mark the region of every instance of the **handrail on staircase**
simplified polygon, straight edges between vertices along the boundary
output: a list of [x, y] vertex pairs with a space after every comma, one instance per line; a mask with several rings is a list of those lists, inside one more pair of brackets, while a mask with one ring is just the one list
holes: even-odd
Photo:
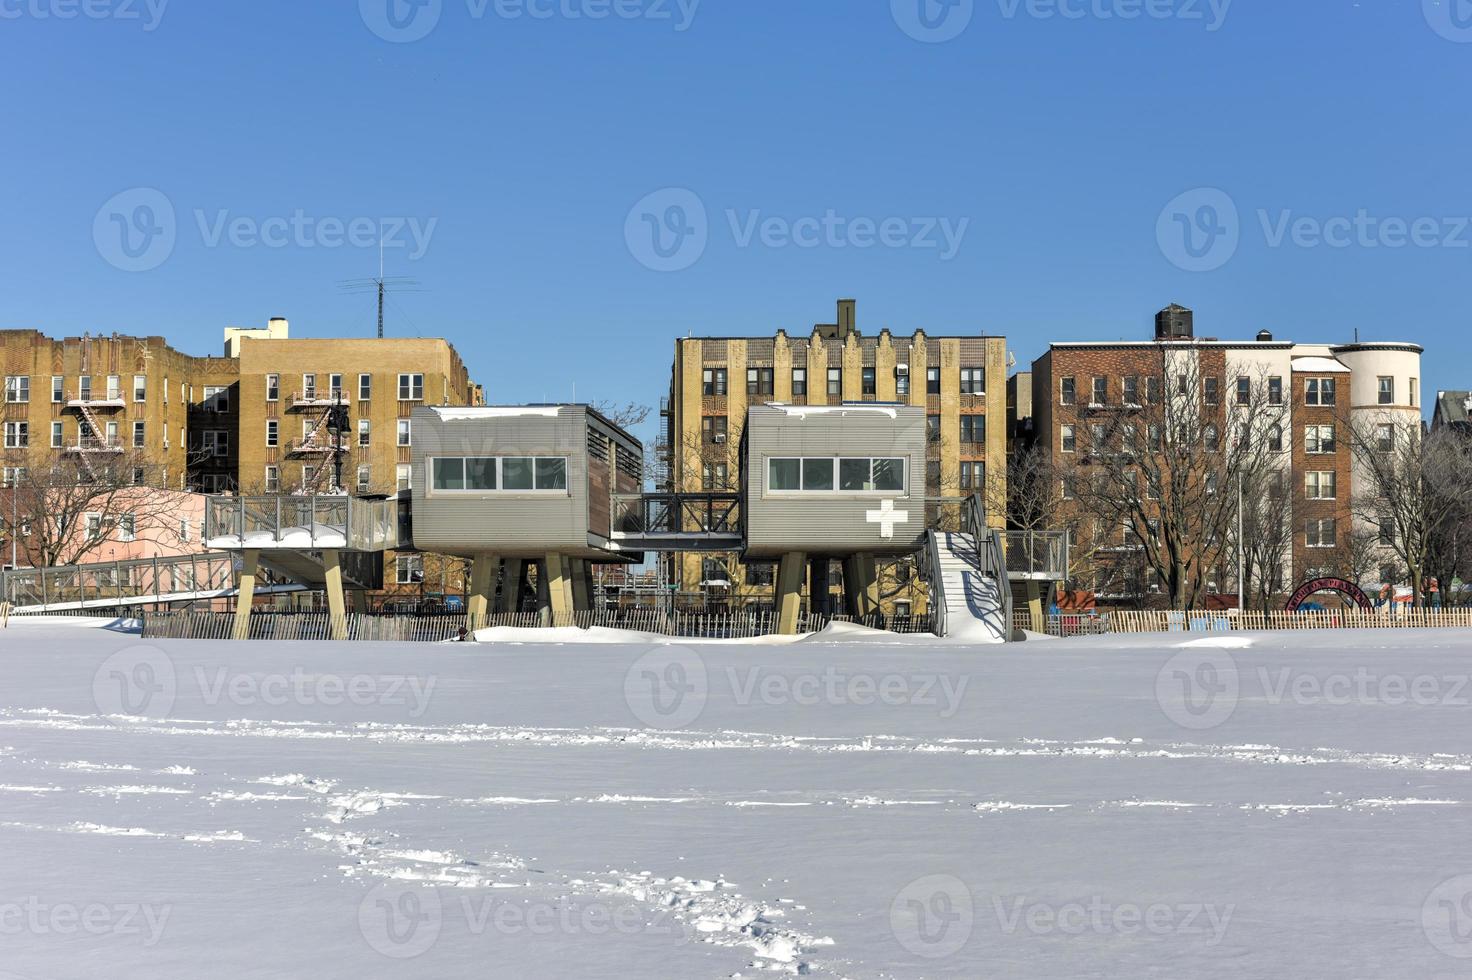
[[997, 589], [1002, 618], [1001, 631], [1004, 640], [1010, 640], [1013, 628], [1013, 602], [1007, 564], [1003, 532], [988, 527], [984, 500], [981, 494], [973, 494], [963, 502], [961, 521], [962, 529], [976, 541], [978, 558], [982, 572], [993, 577]]
[[924, 571], [930, 586], [930, 604], [933, 614], [932, 626], [934, 634], [940, 637], [946, 636], [948, 631], [947, 608], [942, 571], [939, 554], [939, 533], [932, 530], [926, 536], [926, 546], [923, 553], [925, 562], [928, 566]]

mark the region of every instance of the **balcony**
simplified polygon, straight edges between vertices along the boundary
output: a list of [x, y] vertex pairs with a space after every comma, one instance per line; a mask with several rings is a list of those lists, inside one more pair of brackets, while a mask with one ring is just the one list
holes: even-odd
[[[296, 458], [332, 455], [336, 449], [330, 444], [321, 444], [311, 439], [299, 439], [286, 442], [285, 452], [288, 457]], [[345, 443], [344, 450], [347, 448]]]
[[127, 403], [121, 392], [107, 392], [103, 394], [99, 394], [90, 390], [79, 390], [76, 395], [65, 402], [65, 408], [117, 411], [125, 409]]
[[286, 399], [286, 410], [290, 412], [323, 409], [338, 405], [346, 406], [350, 404], [350, 397], [344, 389], [316, 388], [293, 393]]
[[81, 439], [77, 443], [64, 446], [63, 451], [69, 454], [115, 454], [124, 452], [124, 446], [120, 438], [116, 437], [106, 438], [90, 437]]

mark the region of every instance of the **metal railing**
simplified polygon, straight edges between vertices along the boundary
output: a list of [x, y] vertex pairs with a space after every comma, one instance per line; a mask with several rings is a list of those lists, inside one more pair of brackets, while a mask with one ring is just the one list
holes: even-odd
[[228, 593], [237, 587], [235, 559], [231, 554], [197, 554], [34, 569], [18, 569], [0, 572], [0, 602], [8, 603], [17, 611], [32, 610], [36, 611], [144, 604], [150, 602], [179, 601], [176, 597]]
[[206, 503], [204, 539], [208, 547], [226, 550], [264, 549], [382, 551], [408, 546], [400, 525], [397, 499], [370, 499], [337, 495], [275, 496], [208, 497]]
[[684, 493], [613, 494], [612, 537], [617, 540], [651, 543], [656, 541], [677, 544], [682, 541], [694, 547], [739, 544], [743, 536], [741, 494], [734, 492], [692, 492]]
[[1067, 578], [1071, 542], [1068, 531], [1007, 531], [1001, 533], [1005, 549], [1006, 567], [1010, 578], [1024, 580], [1042, 580], [1061, 581]]
[[1000, 609], [1000, 622], [1004, 640], [1010, 640], [1013, 621], [1013, 604], [1005, 548], [1002, 532], [988, 527], [984, 502], [981, 494], [974, 494], [965, 501], [962, 511], [962, 524], [964, 532], [971, 535], [976, 543], [981, 571], [993, 578], [997, 590]]

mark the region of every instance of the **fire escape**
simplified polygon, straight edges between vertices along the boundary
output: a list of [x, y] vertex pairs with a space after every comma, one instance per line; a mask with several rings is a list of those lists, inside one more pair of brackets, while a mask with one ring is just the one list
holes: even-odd
[[96, 475], [94, 460], [100, 458], [111, 458], [123, 453], [123, 446], [118, 433], [119, 424], [116, 418], [127, 408], [117, 379], [109, 378], [103, 397], [98, 397], [93, 389], [91, 376], [83, 374], [75, 397], [67, 401], [65, 409], [78, 415], [78, 437], [76, 443], [64, 446], [64, 452], [80, 458], [89, 474]]
[[286, 458], [301, 460], [316, 460], [315, 465], [305, 469], [300, 494], [342, 493], [341, 478], [342, 460], [345, 453], [342, 441], [344, 431], [348, 425], [347, 396], [340, 386], [326, 389], [310, 384], [288, 398], [286, 407], [288, 414], [302, 419], [305, 433], [301, 438], [287, 442]]

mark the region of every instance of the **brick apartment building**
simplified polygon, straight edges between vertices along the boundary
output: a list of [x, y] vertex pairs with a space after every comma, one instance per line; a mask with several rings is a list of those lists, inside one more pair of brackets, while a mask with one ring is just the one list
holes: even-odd
[[[1020, 375], [1013, 380], [1032, 389], [1012, 401], [1019, 406], [1030, 404], [1034, 417], [1014, 419], [1014, 432], [1025, 433], [1060, 471], [1088, 450], [1091, 432], [1108, 413], [1160, 403], [1159, 388], [1186, 379], [1171, 366], [1189, 362], [1191, 383], [1199, 388], [1207, 431], [1231, 437], [1233, 404], [1248, 405], [1249, 392], [1265, 391], [1264, 408], [1272, 416], [1262, 430], [1273, 458], [1266, 486], [1243, 489], [1247, 494], [1290, 495], [1288, 548], [1278, 585], [1281, 591], [1317, 574], [1373, 575], [1394, 581], [1393, 554], [1355, 514], [1366, 490], [1350, 450], [1351, 431], [1371, 431], [1386, 439], [1421, 425], [1420, 362], [1422, 347], [1408, 343], [1301, 344], [1277, 340], [1266, 330], [1249, 342], [1196, 337], [1192, 311], [1173, 305], [1157, 315], [1154, 341], [1055, 343], [1032, 366], [1030, 384]], [[1119, 528], [1077, 527], [1075, 588], [1094, 591], [1102, 602], [1132, 603], [1155, 601], [1160, 585], [1123, 570], [1132, 557], [1128, 535], [1116, 541]], [[1233, 595], [1237, 590], [1235, 557], [1213, 569], [1208, 591]]]
[[[930, 445], [925, 478], [927, 497], [939, 499], [986, 492], [990, 501], [1005, 498], [1007, 340], [999, 336], [929, 336], [923, 329], [902, 337], [886, 328], [867, 336], [857, 328], [855, 300], [838, 300], [836, 323], [814, 325], [805, 335], [792, 336], [780, 329], [770, 336], [685, 338], [675, 342], [671, 383], [659, 453], [668, 471], [659, 477], [668, 488], [681, 492], [736, 490], [739, 484], [741, 438], [748, 407], [756, 404], [839, 405], [846, 403], [895, 403], [926, 407]], [[674, 562], [675, 585], [685, 593], [706, 589], [710, 598], [729, 598], [733, 605], [762, 604], [772, 600], [774, 569], [769, 565], [740, 566], [734, 555], [685, 554]], [[924, 595], [912, 595], [895, 584], [887, 588], [920, 613]], [[1004, 519], [998, 507], [994, 522], [1000, 527]]]
[[[342, 438], [344, 489], [362, 495], [385, 495], [408, 489], [412, 432], [409, 416], [416, 405], [475, 405], [483, 400], [454, 347], [442, 339], [290, 338], [288, 321], [278, 318], [262, 329], [225, 328], [225, 356], [199, 357], [182, 354], [158, 337], [79, 337], [51, 339], [34, 330], [0, 331], [0, 373], [4, 378], [4, 482], [39, 450], [103, 458], [126, 455], [144, 465], [138, 482], [205, 493], [284, 493], [331, 488], [334, 441], [325, 424], [328, 411], [338, 403], [347, 410], [348, 427]], [[386, 592], [462, 591], [462, 563], [409, 553], [386, 556]]]

